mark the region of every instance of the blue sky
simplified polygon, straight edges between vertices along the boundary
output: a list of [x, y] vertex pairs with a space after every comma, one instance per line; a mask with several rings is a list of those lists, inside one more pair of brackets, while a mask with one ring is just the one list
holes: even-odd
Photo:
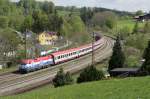
[[[69, 6], [76, 6], [80, 7], [84, 6], [95, 7], [101, 7], [114, 9], [121, 10], [130, 11], [134, 11], [141, 10], [149, 12], [150, 10], [150, 0], [45, 0], [48, 1], [52, 1], [56, 4], [54, 5]], [[36, 0], [39, 1], [46, 1], [44, 0]], [[18, 0], [11, 0], [14, 1], [20, 1]]]

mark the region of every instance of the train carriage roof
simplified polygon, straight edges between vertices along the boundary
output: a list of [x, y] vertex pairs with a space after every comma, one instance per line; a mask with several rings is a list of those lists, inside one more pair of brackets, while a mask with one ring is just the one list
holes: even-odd
[[26, 59], [21, 61], [21, 62], [26, 64], [30, 64], [34, 62], [38, 62], [42, 60], [48, 60], [48, 59], [53, 57], [51, 55], [47, 55], [49, 56], [40, 57], [33, 59]]
[[90, 46], [90, 44], [87, 44], [76, 48], [72, 48], [67, 50], [59, 51], [52, 53], [52, 55], [56, 56], [68, 53], [69, 52], [71, 52], [79, 50], [86, 47]]

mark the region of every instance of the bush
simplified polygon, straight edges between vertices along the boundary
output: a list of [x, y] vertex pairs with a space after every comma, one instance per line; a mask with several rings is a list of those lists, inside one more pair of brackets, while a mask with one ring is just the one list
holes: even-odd
[[102, 71], [98, 71], [94, 66], [90, 66], [86, 68], [83, 70], [83, 73], [82, 71], [80, 75], [77, 79], [77, 83], [79, 83], [91, 81], [95, 81], [100, 80], [104, 78], [104, 75]]
[[73, 83], [73, 80], [70, 73], [68, 72], [65, 74], [62, 68], [56, 73], [58, 74], [54, 77], [53, 81], [53, 85], [56, 87], [67, 85], [69, 85]]
[[66, 82], [66, 83], [64, 84], [69, 85], [73, 83], [73, 79], [70, 73], [71, 72], [67, 72], [65, 76]]

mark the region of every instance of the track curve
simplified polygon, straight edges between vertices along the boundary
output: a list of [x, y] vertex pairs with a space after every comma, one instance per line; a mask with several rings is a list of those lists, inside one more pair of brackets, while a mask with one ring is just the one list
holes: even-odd
[[[22, 75], [17, 75], [8, 76], [8, 75], [3, 78], [0, 78], [0, 95], [8, 95], [17, 93], [22, 92], [24, 91], [38, 86], [51, 81], [51, 80], [56, 74], [60, 67], [63, 67], [65, 72], [68, 71], [72, 72], [73, 73], [78, 71], [86, 67], [92, 63], [91, 60], [91, 54], [88, 54], [88, 55], [81, 57], [78, 59], [73, 60], [66, 63], [60, 64], [51, 68], [44, 69], [39, 71], [28, 74]], [[107, 58], [111, 55], [112, 51], [112, 49], [114, 41], [111, 39], [107, 37], [103, 37], [104, 41], [101, 47], [93, 53], [97, 53], [95, 55], [95, 62], [97, 62], [102, 61], [102, 60]]]

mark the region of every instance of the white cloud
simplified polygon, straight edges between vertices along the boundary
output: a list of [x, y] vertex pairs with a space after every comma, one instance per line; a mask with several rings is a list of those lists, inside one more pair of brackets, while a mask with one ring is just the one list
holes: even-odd
[[[150, 0], [36, 0], [39, 1], [52, 1], [56, 4], [54, 5], [65, 6], [79, 6], [77, 7], [85, 6], [96, 7], [94, 6], [99, 7], [103, 7], [108, 8], [121, 10], [132, 11], [142, 10], [146, 11], [150, 11]], [[15, 1], [19, 1], [17, 0], [12, 0]]]

